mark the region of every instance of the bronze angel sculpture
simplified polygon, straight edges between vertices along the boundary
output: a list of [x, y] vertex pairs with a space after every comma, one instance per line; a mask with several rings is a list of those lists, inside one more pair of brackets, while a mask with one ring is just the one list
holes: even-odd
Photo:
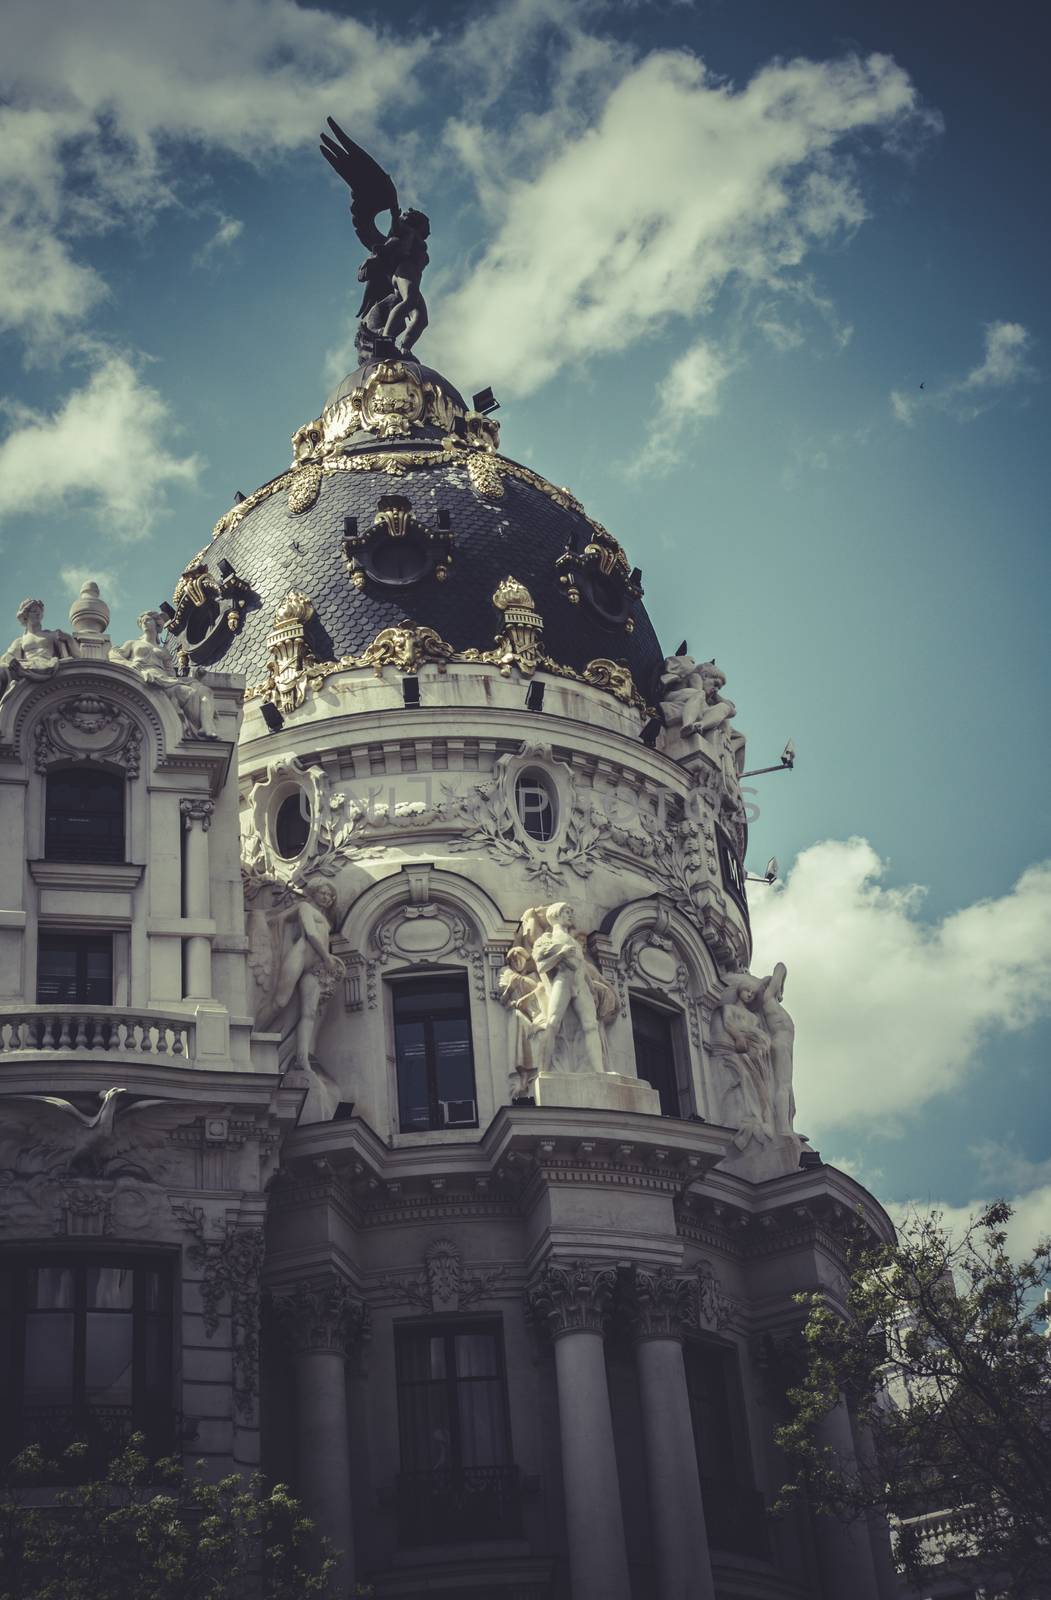
[[[332, 118], [326, 120], [333, 136], [321, 133], [321, 153], [351, 190], [351, 218], [358, 237], [371, 254], [359, 268], [358, 277], [365, 287], [358, 315], [357, 348], [362, 355], [387, 355], [401, 335], [400, 352], [407, 356], [429, 322], [426, 307], [419, 284], [429, 259], [426, 242], [430, 229], [429, 219], [417, 209], [400, 210], [394, 181], [367, 152], [351, 140]], [[387, 210], [391, 216], [391, 227], [385, 236], [377, 226], [377, 217]]]

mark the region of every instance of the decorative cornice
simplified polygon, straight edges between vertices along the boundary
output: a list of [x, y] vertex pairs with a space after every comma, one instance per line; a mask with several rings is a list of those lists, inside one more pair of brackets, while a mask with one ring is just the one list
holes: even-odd
[[546, 1264], [527, 1293], [527, 1304], [534, 1319], [554, 1339], [576, 1332], [604, 1332], [611, 1314], [617, 1275], [615, 1267], [600, 1267], [582, 1260], [576, 1260], [563, 1265], [551, 1262]]
[[268, 1307], [289, 1347], [297, 1354], [320, 1352], [341, 1353], [349, 1357], [370, 1332], [369, 1309], [355, 1297], [344, 1279], [334, 1273], [303, 1281], [270, 1290]]

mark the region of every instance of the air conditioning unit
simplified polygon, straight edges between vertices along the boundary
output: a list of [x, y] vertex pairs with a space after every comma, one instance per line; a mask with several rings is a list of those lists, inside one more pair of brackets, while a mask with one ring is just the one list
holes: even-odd
[[477, 1122], [477, 1109], [475, 1100], [461, 1100], [457, 1101], [440, 1101], [444, 1126], [452, 1127], [459, 1126], [474, 1126]]

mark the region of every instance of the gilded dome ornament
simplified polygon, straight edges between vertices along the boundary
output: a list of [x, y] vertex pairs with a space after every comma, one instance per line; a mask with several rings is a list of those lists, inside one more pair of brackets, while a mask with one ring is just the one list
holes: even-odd
[[628, 634], [635, 629], [630, 610], [643, 594], [640, 569], [631, 570], [626, 555], [617, 540], [599, 524], [591, 522], [593, 533], [582, 552], [569, 547], [555, 563], [560, 585], [571, 604], [578, 605], [583, 601], [606, 624], [623, 627]]
[[314, 607], [310, 598], [300, 591], [290, 590], [275, 612], [273, 628], [267, 639], [270, 654], [268, 665], [268, 692], [283, 716], [303, 705], [309, 685], [309, 669], [317, 664], [306, 642], [306, 627], [314, 615]]
[[361, 591], [369, 580], [383, 587], [405, 587], [432, 576], [439, 582], [446, 581], [452, 561], [453, 536], [448, 512], [437, 511], [435, 527], [429, 528], [413, 515], [411, 499], [402, 495], [381, 495], [373, 526], [363, 534], [359, 533], [357, 518], [345, 516], [343, 548], [352, 584]]
[[216, 577], [205, 560], [198, 556], [185, 568], [176, 585], [171, 603], [161, 607], [169, 637], [175, 642], [183, 656], [198, 664], [211, 662], [219, 657], [242, 626], [244, 615], [255, 594], [250, 585], [239, 577], [228, 562], [219, 563], [220, 576]]
[[536, 609], [530, 591], [510, 574], [499, 585], [493, 596], [493, 606], [504, 615], [504, 628], [496, 638], [500, 674], [505, 677], [510, 676], [512, 666], [516, 666], [525, 676], [532, 676], [540, 664], [539, 649], [543, 633], [543, 618]]

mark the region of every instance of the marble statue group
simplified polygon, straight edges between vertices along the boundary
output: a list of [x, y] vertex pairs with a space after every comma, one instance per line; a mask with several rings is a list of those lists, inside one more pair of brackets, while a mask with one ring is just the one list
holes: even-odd
[[513, 1015], [512, 1079], [518, 1096], [526, 1096], [539, 1073], [607, 1072], [609, 1068], [606, 1029], [619, 1010], [616, 992], [603, 978], [586, 952], [586, 935], [577, 930], [573, 906], [560, 901], [545, 908], [532, 907], [523, 914], [516, 943], [509, 950], [499, 980], [501, 998]]

